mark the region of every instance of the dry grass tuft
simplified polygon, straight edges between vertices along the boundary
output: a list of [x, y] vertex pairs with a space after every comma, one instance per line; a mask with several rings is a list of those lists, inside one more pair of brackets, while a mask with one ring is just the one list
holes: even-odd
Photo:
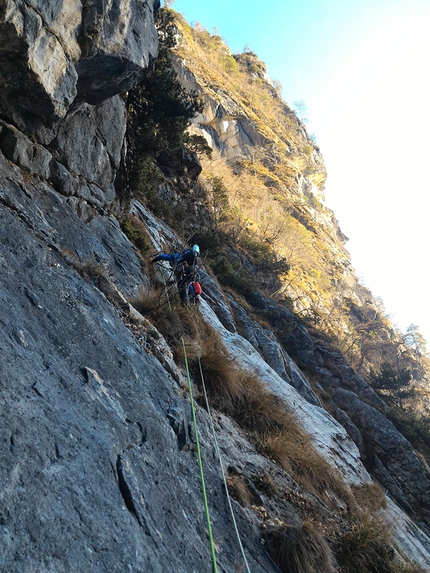
[[215, 406], [222, 409], [228, 413], [230, 412], [234, 403], [242, 397], [245, 391], [243, 377], [232, 361], [228, 356], [219, 334], [215, 331], [210, 331], [206, 336], [201, 345], [201, 354], [200, 361], [206, 387], [208, 394]]
[[108, 270], [104, 268], [104, 266], [93, 258], [84, 260], [80, 259], [75, 252], [67, 248], [63, 248], [61, 252], [64, 258], [64, 260], [80, 274], [84, 280], [96, 283], [102, 278], [108, 278]]
[[285, 573], [335, 573], [335, 559], [329, 545], [320, 531], [311, 520], [307, 519], [299, 526], [293, 526], [283, 523], [271, 526], [267, 529], [265, 537], [268, 550], [280, 570]]
[[[201, 344], [199, 340], [190, 335], [184, 333], [183, 336], [187, 358], [189, 363], [195, 362], [201, 355]], [[179, 362], [184, 363], [185, 360], [184, 349], [181, 339], [181, 342], [174, 350], [174, 356], [176, 361]]]
[[297, 480], [304, 489], [320, 496], [325, 496], [329, 490], [334, 493], [344, 501], [350, 501], [349, 491], [337, 473], [315, 450], [308, 435], [301, 429], [294, 431], [285, 429], [274, 434], [267, 435], [262, 442], [261, 446], [266, 455], [277, 463]]
[[342, 504], [353, 508], [356, 504], [350, 490], [341, 477], [315, 449], [309, 435], [302, 429], [284, 402], [268, 391], [259, 379], [238, 369], [228, 358], [218, 333], [212, 331], [207, 333], [202, 345], [201, 363], [208, 394], [214, 406], [232, 416], [257, 444], [265, 455], [276, 462], [306, 489], [310, 492], [324, 497], [326, 501], [337, 505]]
[[376, 510], [387, 507], [387, 503], [385, 495], [381, 487], [375, 483], [371, 483], [369, 484], [364, 484], [360, 486], [354, 485], [352, 487], [352, 492], [357, 503], [362, 509], [370, 511]]
[[242, 507], [251, 507], [252, 504], [255, 503], [255, 497], [243, 477], [237, 474], [231, 474], [226, 478], [228, 489], [230, 494], [235, 500], [239, 502]]
[[149, 315], [153, 312], [163, 304], [163, 291], [161, 287], [155, 287], [149, 288], [143, 287], [140, 292], [138, 296], [129, 301], [130, 303], [138, 312], [144, 316]]
[[287, 433], [283, 432], [280, 432], [276, 434], [267, 435], [261, 443], [262, 449], [266, 456], [274, 461], [284, 469], [287, 473], [291, 474], [293, 470], [293, 466], [290, 460], [290, 450], [291, 450], [289, 437]]
[[276, 495], [277, 491], [277, 487], [271, 475], [266, 473], [261, 474], [256, 474], [252, 476], [252, 480], [257, 489], [266, 495], [272, 497]]
[[351, 524], [350, 529], [343, 534], [338, 543], [338, 556], [341, 566], [341, 571], [345, 573], [353, 572], [356, 573], [395, 573], [397, 566], [395, 560], [395, 553], [393, 549], [389, 532], [385, 525], [379, 520], [372, 518], [369, 514], [365, 513], [355, 517]]
[[90, 260], [76, 266], [76, 268], [81, 275], [85, 280], [90, 281], [97, 283], [98, 279], [105, 278], [109, 275], [108, 274], [105, 268], [101, 264], [94, 260]]
[[176, 359], [184, 363], [184, 356], [182, 338], [183, 336], [186, 346], [187, 356], [190, 361], [200, 354], [201, 324], [200, 317], [196, 314], [196, 310], [185, 307], [178, 298], [173, 297], [167, 300], [164, 286], [158, 285], [149, 290], [142, 289], [140, 296], [130, 302], [134, 308], [149, 319], [164, 337], [171, 348]]
[[257, 377], [242, 373], [241, 377], [242, 379], [243, 392], [235, 402], [234, 409], [234, 417], [242, 427], [250, 431], [261, 439], [267, 434], [272, 434], [282, 429], [288, 428], [291, 424], [295, 424], [291, 414], [287, 410], [285, 404], [277, 397], [273, 394], [267, 391]]

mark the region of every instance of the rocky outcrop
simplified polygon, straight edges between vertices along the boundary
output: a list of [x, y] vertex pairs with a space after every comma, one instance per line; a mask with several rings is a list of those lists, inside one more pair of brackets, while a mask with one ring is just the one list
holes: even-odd
[[50, 181], [57, 191], [69, 198], [69, 202], [84, 219], [89, 219], [97, 209], [104, 209], [112, 204], [115, 194], [114, 183], [123, 152], [126, 123], [125, 104], [119, 95], [132, 86], [144, 74], [157, 54], [157, 35], [153, 23], [153, 12], [159, 5], [158, 0], [142, 3], [137, 0], [126, 2], [119, 0], [110, 3], [88, 0], [81, 3], [67, 0], [25, 2], [6, 0], [0, 8], [0, 110], [3, 120], [0, 135], [0, 148], [6, 157], [25, 170]]
[[[188, 395], [155, 356], [167, 357], [167, 352], [157, 348], [162, 342], [123, 306], [112, 303], [96, 285], [107, 278], [130, 297], [144, 284], [139, 257], [113, 218], [99, 217], [86, 226], [76, 215], [63, 197], [42, 183], [20, 185], [17, 172], [2, 161], [0, 195], [1, 285], [1, 340], [0, 387], [2, 402], [0, 455], [3, 461], [0, 471], [2, 485], [0, 570], [10, 573], [26, 573], [37, 570], [103, 572], [144, 571], [211, 571], [211, 565], [205, 530], [205, 520], [193, 434], [189, 427], [191, 416]], [[224, 504], [225, 494], [214, 457], [207, 413], [198, 410], [199, 429], [219, 563], [227, 571], [240, 553], [230, 535], [230, 519]], [[252, 533], [246, 541], [252, 569], [272, 571], [269, 558], [259, 549], [259, 527], [243, 512], [240, 519], [250, 525]], [[221, 426], [222, 441], [238, 452], [231, 439], [237, 431], [225, 425]], [[238, 456], [234, 460], [236, 466], [246, 462]]]
[[28, 128], [29, 122], [40, 120], [49, 123], [64, 117], [76, 101], [84, 101], [91, 104], [99, 104], [106, 99], [122, 92], [131, 87], [157, 54], [157, 37], [152, 18], [154, 9], [160, 5], [158, 0], [142, 3], [137, 0], [126, 2], [118, 0], [108, 3], [98, 0], [85, 0], [81, 2], [70, 0], [35, 0], [31, 2], [6, 0], [0, 8], [0, 33], [2, 40], [0, 51], [0, 90], [4, 113], [9, 113], [20, 128]]
[[338, 406], [345, 411], [355, 426], [360, 429], [362, 439], [361, 448], [363, 461], [368, 469], [398, 503], [407, 510], [413, 509], [427, 523], [430, 532], [430, 513], [428, 509], [428, 500], [430, 496], [430, 481], [422, 464], [410, 444], [391, 422], [375, 409], [364, 403], [353, 392], [339, 388], [333, 392], [333, 398]]

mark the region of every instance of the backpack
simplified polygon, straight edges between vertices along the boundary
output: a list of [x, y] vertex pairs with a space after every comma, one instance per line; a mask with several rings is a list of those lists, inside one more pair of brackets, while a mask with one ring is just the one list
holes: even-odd
[[199, 296], [198, 295], [202, 294], [202, 288], [199, 282], [196, 281], [189, 284], [189, 297], [195, 301], [193, 302], [200, 302]]
[[191, 282], [190, 286], [193, 290], [193, 293], [195, 296], [200, 295], [203, 293], [201, 285], [199, 282], [196, 281], [192, 283]]

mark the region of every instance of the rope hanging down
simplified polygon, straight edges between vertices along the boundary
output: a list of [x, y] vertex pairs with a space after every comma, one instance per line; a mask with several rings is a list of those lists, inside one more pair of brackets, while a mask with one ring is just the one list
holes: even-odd
[[[199, 369], [201, 381], [205, 399], [206, 407], [209, 416], [210, 424], [216, 451], [220, 467], [225, 490], [233, 524], [237, 538], [241, 553], [243, 558], [247, 573], [250, 573], [250, 570], [238, 528], [230, 496], [225, 473], [224, 470], [221, 453], [219, 447], [210, 406], [205, 383], [200, 357], [198, 357]], [[187, 307], [194, 320], [196, 320], [195, 314], [191, 312], [191, 308]], [[199, 343], [200, 342], [200, 335], [199, 338]], [[184, 345], [183, 338], [182, 341]]]
[[213, 573], [218, 573], [215, 551], [215, 547], [213, 539], [208, 503], [205, 484], [198, 434], [198, 430], [193, 397], [191, 380], [189, 370], [187, 357], [185, 344], [183, 336], [181, 338], [183, 347], [185, 363], [189, 389], [191, 406], [197, 453], [202, 487], [206, 517], [212, 558], [213, 569]]
[[[184, 338], [181, 335], [181, 340], [183, 348], [187, 377], [195, 436], [203, 496], [211, 551], [213, 569], [213, 573], [218, 572], [211, 524], [202, 463], [196, 416], [195, 411], [192, 387]], [[247, 573], [251, 573], [241, 540], [231, 501], [219, 447], [209, 403], [200, 358], [198, 358], [200, 374], [203, 389], [213, 437], [216, 450], [220, 466], [222, 477], [233, 524], [245, 565]], [[165, 290], [165, 295], [171, 311], [172, 311], [168, 289], [164, 276], [163, 279]], [[189, 306], [187, 305], [188, 311], [192, 314]]]
[[243, 545], [241, 541], [240, 535], [235, 517], [234, 511], [232, 505], [222, 461], [221, 454], [219, 447], [212, 416], [207, 395], [203, 373], [200, 358], [199, 356], [198, 360], [202, 386], [205, 398], [206, 406], [209, 417], [216, 450], [220, 466], [228, 503], [234, 527], [240, 548], [247, 572], [250, 573], [250, 571]]

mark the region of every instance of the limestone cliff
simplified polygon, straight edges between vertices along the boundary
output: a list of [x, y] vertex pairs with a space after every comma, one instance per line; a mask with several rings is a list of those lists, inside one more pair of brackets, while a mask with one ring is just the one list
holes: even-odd
[[[213, 571], [199, 470], [187, 374], [179, 338], [186, 342], [191, 363], [190, 378], [196, 394], [196, 417], [218, 571], [286, 572], [291, 563], [317, 571], [347, 571], [346, 537], [373, 512], [373, 525], [382, 521], [391, 538], [379, 546], [388, 563], [416, 562], [414, 571], [430, 570], [429, 474], [424, 461], [384, 414], [385, 404], [350, 364], [300, 318], [300, 304], [289, 310], [264, 293], [254, 292], [254, 309], [261, 308], [277, 322], [259, 320], [249, 301], [221, 287], [210, 268], [202, 263], [203, 300], [188, 316], [178, 304], [172, 314], [164, 297], [164, 287], [173, 294], [168, 266], [156, 270], [147, 263], [148, 254], [184, 245], [183, 238], [134, 196], [125, 207], [119, 201], [127, 152], [125, 92], [147, 73], [157, 54], [157, 36], [152, 17], [159, 2], [84, 0], [6, 0], [0, 4], [0, 345], [0, 415], [1, 438], [0, 571], [7, 573], [198, 572]], [[186, 84], [199, 89], [207, 104], [194, 125], [241, 172], [258, 167], [285, 202], [288, 182], [292, 215], [326, 235], [332, 268], [344, 268], [361, 313], [370, 293], [359, 291], [335, 216], [321, 205], [324, 168], [319, 150], [312, 146], [304, 128], [295, 118], [295, 138], [270, 147], [272, 135], [231, 96], [203, 88], [201, 80], [177, 52], [176, 66]], [[204, 199], [205, 173], [199, 182], [195, 156], [184, 150], [159, 159], [165, 174], [156, 191], [161, 198], [185, 205], [204, 220], [210, 213]], [[210, 410], [204, 400], [196, 359], [199, 353], [189, 335], [194, 330], [212, 346], [226, 380], [229, 372], [246, 381], [240, 412], [235, 409], [237, 394], [215, 400]], [[280, 147], [288, 153], [287, 180], [254, 159], [253, 148], [262, 146], [275, 157]], [[139, 222], [150, 248], [146, 254], [131, 242], [121, 226], [124, 216]], [[288, 411], [291, 441], [298, 447], [287, 456], [272, 448], [285, 428], [283, 413]], [[142, 302], [142, 293], [158, 290], [161, 315], [152, 315]], [[264, 423], [273, 430], [271, 454], [256, 430]], [[253, 399], [260, 409], [242, 407], [245, 399]], [[256, 73], [248, 54], [243, 65]], [[277, 421], [267, 415], [270, 409], [279, 413]], [[330, 392], [330, 408], [321, 402]]]

